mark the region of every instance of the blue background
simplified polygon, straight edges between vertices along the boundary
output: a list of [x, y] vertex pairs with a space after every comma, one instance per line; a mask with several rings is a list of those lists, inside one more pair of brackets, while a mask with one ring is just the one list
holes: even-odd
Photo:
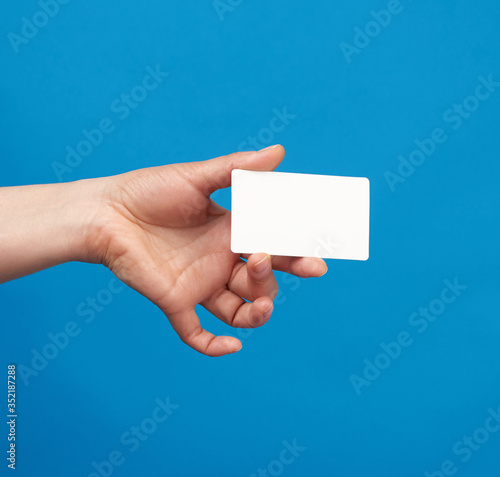
[[[82, 330], [38, 375], [18, 384], [18, 475], [87, 476], [115, 450], [121, 451], [125, 462], [112, 470], [115, 476], [248, 476], [268, 467], [276, 475], [283, 440], [307, 448], [281, 470], [286, 476], [422, 476], [451, 458], [460, 476], [500, 475], [500, 432], [495, 433], [464, 463], [451, 447], [484, 425], [489, 410], [500, 408], [499, 271], [500, 87], [455, 129], [442, 115], [474, 93], [481, 75], [500, 81], [499, 2], [401, 0], [402, 11], [348, 62], [339, 44], [353, 44], [355, 26], [364, 29], [375, 11], [387, 8], [387, 1], [351, 2], [246, 0], [219, 15], [212, 2], [70, 1], [16, 53], [7, 35], [21, 32], [23, 15], [30, 19], [41, 7], [33, 0], [4, 4], [0, 21], [1, 95], [0, 133], [1, 185], [58, 182], [51, 163], [64, 162], [66, 145], [74, 147], [83, 137], [81, 130], [95, 128], [103, 117], [111, 118], [116, 128], [64, 180], [102, 176], [160, 164], [200, 160], [235, 151], [248, 136], [264, 135], [276, 108], [297, 116], [271, 140], [286, 146], [287, 156], [278, 171], [367, 176], [371, 182], [371, 257], [367, 262], [331, 261], [325, 278], [304, 281], [279, 275], [281, 290], [271, 322], [251, 333], [229, 329], [201, 309], [202, 324], [212, 331], [241, 337], [244, 348], [236, 355], [210, 360], [182, 344], [161, 312], [131, 289], [122, 289], [88, 325], [77, 312], [78, 305], [107, 287], [112, 275], [103, 267], [73, 262], [1, 286], [1, 363], [31, 366], [32, 353], [50, 342], [47, 334], [61, 331], [70, 320]], [[414, 342], [358, 396], [350, 380], [381, 352], [380, 343], [393, 342], [401, 331], [409, 331]], [[391, 190], [384, 173], [397, 173], [399, 155], [406, 156], [437, 127], [449, 137], [421, 166]], [[120, 120], [109, 105], [142, 81], [148, 65], [171, 73], [126, 119]], [[168, 397], [179, 408], [133, 452], [119, 441], [123, 433], [152, 415], [156, 400]], [[409, 316], [440, 296], [446, 279], [468, 286], [422, 334], [408, 322]], [[229, 190], [217, 195], [220, 204], [229, 207]]]

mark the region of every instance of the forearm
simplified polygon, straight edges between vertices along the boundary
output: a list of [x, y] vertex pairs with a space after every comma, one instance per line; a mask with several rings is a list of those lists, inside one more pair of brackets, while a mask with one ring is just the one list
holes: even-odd
[[88, 242], [91, 230], [98, 217], [100, 204], [105, 185], [101, 179], [96, 179], [69, 183], [0, 188], [0, 283], [32, 273], [67, 261], [90, 261]]

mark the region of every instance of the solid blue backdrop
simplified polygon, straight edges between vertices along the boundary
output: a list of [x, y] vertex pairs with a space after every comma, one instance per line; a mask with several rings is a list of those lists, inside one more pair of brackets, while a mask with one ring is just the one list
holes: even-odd
[[[326, 277], [304, 281], [278, 274], [281, 291], [270, 323], [254, 331], [230, 330], [200, 308], [203, 325], [211, 331], [239, 336], [244, 345], [240, 353], [215, 360], [202, 356], [181, 343], [160, 311], [143, 297], [114, 281], [104, 266], [71, 263], [1, 285], [1, 362], [6, 376], [8, 363], [18, 364], [17, 476], [217, 476], [286, 475], [357, 476], [492, 475], [500, 473], [500, 397], [499, 244], [500, 172], [500, 38], [498, 2], [382, 0], [365, 2], [230, 0], [199, 2], [174, 1], [62, 2], [31, 0], [4, 5], [0, 23], [1, 87], [0, 144], [2, 186], [77, 180], [163, 164], [208, 159], [240, 149], [283, 143], [288, 154], [278, 171], [369, 177], [371, 184], [371, 248], [368, 262], [330, 261]], [[159, 70], [157, 86], [147, 91], [139, 88], [148, 69]], [[102, 139], [94, 132], [94, 146], [80, 142], [104, 121]], [[6, 470], [7, 429], [4, 425], [2, 471]], [[229, 190], [215, 196], [222, 205], [230, 207]], [[277, 113], [288, 117], [272, 130]], [[60, 334], [65, 328], [74, 335], [66, 339]]]

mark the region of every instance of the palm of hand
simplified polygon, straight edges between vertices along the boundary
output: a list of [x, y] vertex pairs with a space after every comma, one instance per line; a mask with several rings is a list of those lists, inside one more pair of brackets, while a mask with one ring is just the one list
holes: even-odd
[[121, 234], [116, 234], [128, 243], [114, 244], [114, 249], [125, 251], [117, 254], [110, 267], [120, 278], [136, 288], [146, 285], [146, 289], [138, 290], [160, 306], [167, 313], [175, 313], [202, 302], [215, 292], [226, 285], [239, 258], [230, 251], [230, 212], [218, 207], [182, 175], [174, 165], [161, 171], [152, 168], [141, 172], [126, 183], [121, 199], [123, 223]]

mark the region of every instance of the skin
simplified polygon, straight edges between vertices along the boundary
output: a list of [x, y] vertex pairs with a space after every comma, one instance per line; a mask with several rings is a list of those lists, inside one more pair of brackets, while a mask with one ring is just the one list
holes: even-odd
[[245, 328], [262, 326], [270, 318], [278, 288], [272, 269], [283, 271], [304, 278], [322, 276], [327, 270], [325, 262], [318, 258], [268, 256], [264, 253], [245, 255], [230, 252], [230, 212], [216, 204], [209, 196], [216, 190], [230, 186], [232, 169], [272, 171], [279, 165], [284, 156], [283, 146], [273, 146], [257, 152], [241, 152], [205, 161], [169, 165], [132, 171], [121, 175], [69, 183], [0, 188], [0, 283], [68, 261], [79, 261], [104, 264], [121, 280], [156, 304], [165, 314], [183, 342], [207, 356], [220, 356], [241, 350], [241, 342], [232, 336], [215, 336], [202, 328], [194, 308], [198, 303], [228, 325]]

